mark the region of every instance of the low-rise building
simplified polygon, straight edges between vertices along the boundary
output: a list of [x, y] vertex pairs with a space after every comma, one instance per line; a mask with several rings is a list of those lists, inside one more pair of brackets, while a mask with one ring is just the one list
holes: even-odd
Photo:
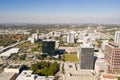
[[102, 76], [101, 74], [101, 80], [118, 80], [118, 78], [112, 75], [107, 74], [103, 74]]
[[17, 76], [17, 74], [13, 72], [4, 72], [0, 73], [0, 80], [15, 80], [15, 79]]
[[8, 59], [11, 55], [15, 53], [16, 55], [18, 53], [19, 49], [20, 48], [12, 48], [0, 54], [0, 58], [4, 59]]
[[19, 74], [21, 69], [22, 69], [22, 64], [12, 64], [8, 65], [5, 69], [4, 67], [4, 71], [1, 73], [0, 74], [0, 80], [15, 80], [18, 75]]
[[65, 63], [64, 65], [64, 69], [65, 73], [63, 77], [63, 80], [97, 80], [94, 74], [93, 70], [81, 70], [79, 65], [81, 64], [78, 63]]
[[8, 65], [5, 69], [4, 67], [4, 72], [9, 72], [20, 73], [20, 69], [21, 70], [23, 65], [21, 64], [12, 64]]
[[95, 68], [94, 69], [97, 74], [100, 72], [104, 72], [107, 73], [108, 71], [108, 64], [103, 60], [105, 59], [97, 59], [95, 63]]
[[54, 76], [50, 76], [46, 77], [47, 76], [41, 76], [34, 74], [33, 75], [33, 70], [26, 70], [22, 71], [20, 75], [15, 79], [18, 80], [54, 80]]

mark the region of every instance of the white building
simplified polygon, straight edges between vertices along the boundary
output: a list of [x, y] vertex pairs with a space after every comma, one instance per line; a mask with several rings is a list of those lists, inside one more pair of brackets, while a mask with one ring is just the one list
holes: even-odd
[[22, 67], [22, 64], [9, 64], [5, 69], [4, 67], [4, 71], [1, 73], [0, 74], [0, 80], [15, 80], [18, 74], [18, 72], [19, 74]]
[[15, 79], [18, 80], [54, 80], [54, 76], [50, 76], [46, 77], [47, 76], [40, 76], [35, 74], [31, 74], [33, 73], [33, 70], [25, 70], [23, 71], [22, 71], [20, 75]]
[[54, 32], [54, 37], [61, 37], [62, 33], [60, 32]]
[[39, 36], [37, 33], [33, 33], [35, 34], [32, 34], [31, 41], [31, 43], [34, 43], [38, 40]]
[[81, 32], [79, 38], [80, 41], [83, 41], [85, 38], [85, 33], [83, 32]]
[[109, 41], [107, 40], [103, 40], [102, 45], [101, 47], [104, 52], [105, 49], [105, 45], [107, 45]]
[[120, 31], [116, 31], [115, 34], [114, 42], [119, 44], [120, 46]]
[[15, 80], [16, 76], [17, 76], [16, 73], [12, 72], [4, 72], [0, 73], [0, 80]]
[[72, 31], [68, 33], [67, 42], [70, 43], [74, 43], [75, 41], [75, 32]]
[[12, 64], [8, 65], [5, 69], [4, 67], [4, 72], [10, 72], [19, 73], [21, 68], [22, 68], [22, 64]]
[[9, 58], [13, 53], [16, 53], [17, 54], [19, 50], [19, 48], [12, 48], [0, 54], [0, 58], [5, 59]]

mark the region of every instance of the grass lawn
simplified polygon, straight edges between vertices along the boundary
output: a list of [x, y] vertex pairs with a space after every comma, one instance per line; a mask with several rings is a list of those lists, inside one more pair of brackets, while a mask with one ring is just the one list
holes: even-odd
[[63, 60], [68, 61], [78, 61], [77, 54], [63, 54]]

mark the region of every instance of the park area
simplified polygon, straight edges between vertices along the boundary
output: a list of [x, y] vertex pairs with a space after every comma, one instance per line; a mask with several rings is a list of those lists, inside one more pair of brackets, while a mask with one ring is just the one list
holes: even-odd
[[75, 53], [71, 54], [63, 54], [63, 56], [62, 60], [65, 61], [69, 61], [74, 62], [78, 61], [78, 59], [77, 54], [73, 54]]

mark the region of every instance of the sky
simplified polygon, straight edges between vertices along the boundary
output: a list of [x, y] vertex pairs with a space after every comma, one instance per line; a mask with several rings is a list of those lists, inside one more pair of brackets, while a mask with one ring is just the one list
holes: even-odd
[[0, 23], [120, 23], [120, 0], [0, 0]]

